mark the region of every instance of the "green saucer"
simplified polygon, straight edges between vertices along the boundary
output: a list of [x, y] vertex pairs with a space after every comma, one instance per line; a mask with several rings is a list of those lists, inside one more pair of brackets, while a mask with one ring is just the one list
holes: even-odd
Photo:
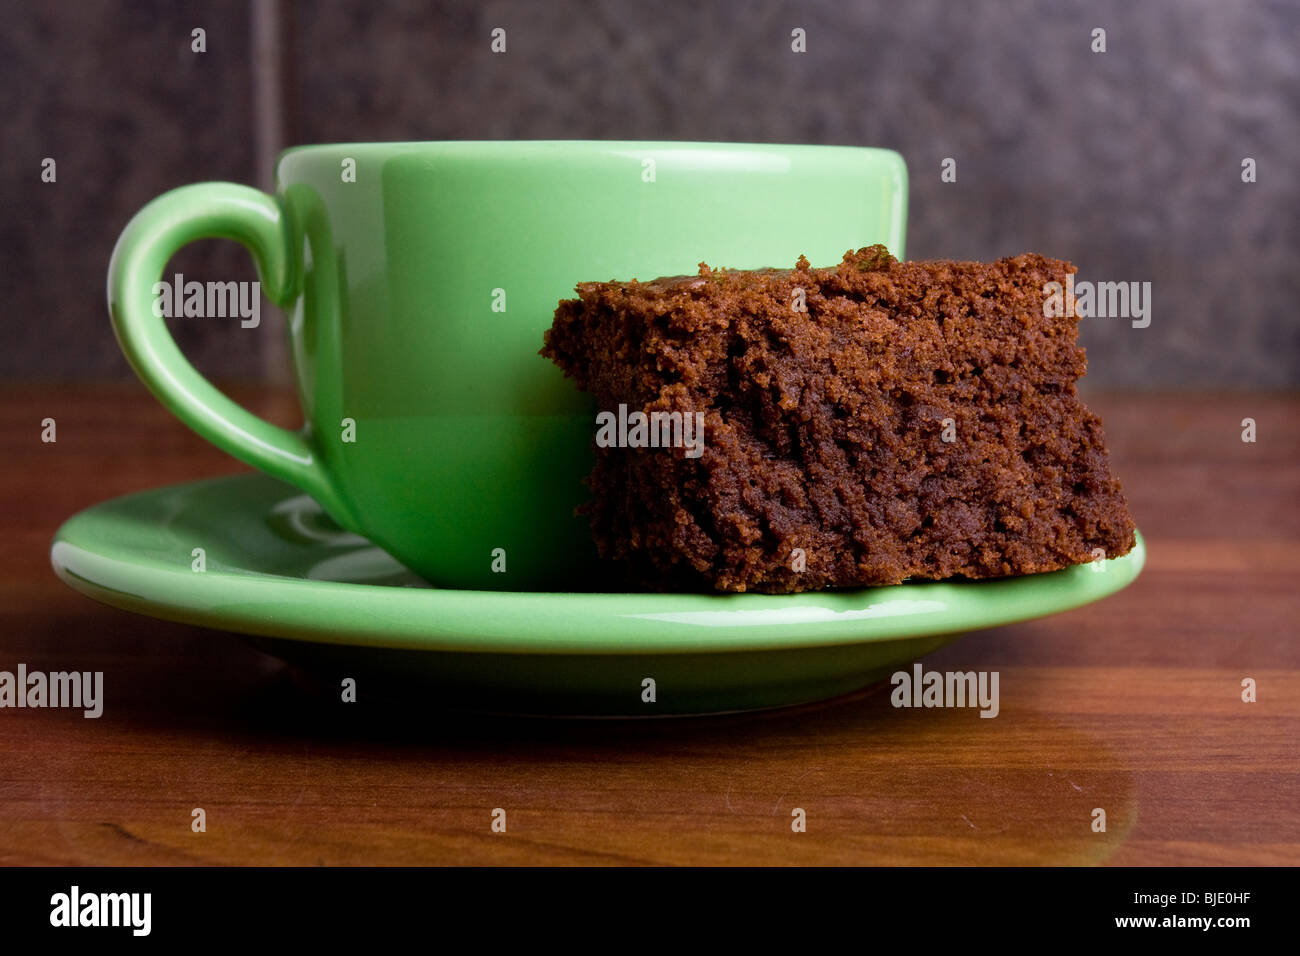
[[[522, 713], [648, 716], [744, 710], [814, 701], [858, 689], [890, 674], [969, 631], [1021, 621], [1081, 606], [1116, 592], [1137, 578], [1145, 559], [1142, 537], [1125, 557], [1040, 575], [981, 582], [915, 583], [853, 591], [808, 593], [789, 596], [627, 593], [494, 592], [432, 589], [362, 537], [339, 530], [311, 499], [276, 479], [243, 474], [153, 490], [102, 503], [70, 518], [55, 535], [50, 558], [58, 575], [76, 590], [113, 606], [173, 621], [239, 632], [274, 654], [329, 676], [358, 678], [358, 700], [367, 691], [362, 676], [416, 683], [430, 704]], [[653, 679], [654, 702], [645, 702], [647, 679]], [[206, 569], [195, 571], [200, 547]]]

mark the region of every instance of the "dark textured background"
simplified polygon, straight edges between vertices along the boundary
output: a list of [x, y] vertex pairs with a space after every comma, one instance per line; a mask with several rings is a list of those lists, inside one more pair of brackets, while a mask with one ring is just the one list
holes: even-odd
[[[1144, 387], [1293, 386], [1300, 382], [1300, 271], [1300, 3], [1207, 0], [967, 3], [913, 2], [377, 3], [355, 2], [291, 7], [296, 26], [280, 63], [296, 93], [287, 107], [289, 138], [299, 142], [400, 139], [615, 138], [827, 143], [892, 147], [905, 155], [912, 176], [908, 256], [989, 258], [1031, 250], [1073, 260], [1087, 279], [1151, 281], [1155, 291], [1151, 327], [1139, 330], [1116, 318], [1083, 321], [1091, 383]], [[104, 273], [115, 236], [136, 209], [163, 189], [208, 178], [258, 183], [249, 6], [246, 2], [57, 2], [2, 4], [0, 111], [6, 130], [0, 161], [0, 280], [7, 298], [0, 377], [15, 379], [114, 378], [130, 374], [113, 341], [103, 302]], [[266, 314], [259, 329], [241, 330], [236, 321], [190, 319], [173, 322], [183, 348], [201, 370], [230, 380], [281, 375], [283, 322]], [[192, 278], [255, 278], [245, 256], [228, 243], [206, 242], [184, 251], [173, 266]], [[488, 33], [498, 25], [508, 30], [508, 53], [491, 54]], [[40, 183], [40, 162], [47, 155], [58, 160], [58, 183]], [[807, 30], [808, 53], [792, 54], [788, 36], [795, 25]], [[1239, 163], [1248, 155], [1258, 162], [1258, 183], [1242, 184]], [[190, 29], [208, 30], [208, 53], [190, 53]], [[1090, 31], [1107, 28], [1108, 52], [1090, 52]], [[958, 183], [940, 182], [940, 161], [957, 159]]]

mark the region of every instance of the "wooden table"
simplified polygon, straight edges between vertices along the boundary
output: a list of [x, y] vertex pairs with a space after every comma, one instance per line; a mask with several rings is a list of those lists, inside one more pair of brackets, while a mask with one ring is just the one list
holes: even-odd
[[[359, 863], [831, 863], [1300, 864], [1300, 579], [1300, 396], [1274, 394], [1089, 396], [1106, 423], [1114, 460], [1149, 546], [1148, 568], [1131, 588], [1099, 604], [1041, 621], [974, 633], [926, 659], [927, 669], [1000, 671], [1001, 714], [991, 721], [970, 710], [895, 710], [886, 685], [824, 704], [745, 716], [647, 722], [490, 719], [431, 711], [403, 720], [358, 706], [342, 718], [295, 671], [226, 634], [165, 623], [104, 607], [70, 590], [49, 570], [48, 543], [58, 523], [77, 510], [121, 493], [243, 469], [179, 425], [136, 385], [3, 388], [0, 423], [4, 462], [0, 503], [0, 668], [104, 670], [108, 704], [99, 721], [58, 710], [0, 710], [0, 862], [8, 864]], [[280, 390], [233, 390], [238, 401], [283, 425], [296, 420], [294, 399]], [[41, 443], [41, 420], [57, 420], [57, 443]], [[1245, 416], [1258, 422], [1258, 442], [1240, 441]], [[1258, 702], [1240, 700], [1244, 677], [1257, 680]], [[491, 812], [507, 809], [507, 833], [491, 832]], [[791, 832], [795, 807], [807, 811], [807, 833]], [[207, 832], [191, 832], [191, 812], [205, 809]], [[1107, 811], [1106, 832], [1092, 832], [1093, 809]]]

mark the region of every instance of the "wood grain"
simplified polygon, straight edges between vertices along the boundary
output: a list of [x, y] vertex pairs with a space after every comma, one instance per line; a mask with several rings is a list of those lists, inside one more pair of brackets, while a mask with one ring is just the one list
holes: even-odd
[[[304, 676], [228, 635], [154, 621], [101, 606], [65, 588], [48, 568], [48, 539], [72, 512], [119, 493], [243, 469], [184, 429], [137, 386], [1, 388], [0, 668], [103, 669], [108, 704], [99, 721], [68, 711], [0, 709], [0, 863], [81, 864], [694, 863], [698, 864], [921, 863], [1300, 864], [1300, 645], [1296, 641], [1300, 544], [1300, 397], [1284, 394], [1107, 394], [1088, 397], [1105, 420], [1116, 466], [1149, 544], [1149, 564], [1137, 584], [1105, 602], [1052, 618], [970, 635], [926, 659], [927, 668], [1000, 671], [1001, 714], [989, 721], [973, 711], [893, 709], [885, 686], [819, 705], [762, 714], [651, 722], [518, 720], [379, 705], [342, 708]], [[294, 398], [281, 391], [234, 389], [237, 400], [284, 425], [296, 422]], [[1241, 443], [1241, 418], [1257, 419], [1259, 442]], [[57, 420], [58, 443], [39, 441], [44, 417]], [[1240, 681], [1258, 681], [1258, 703], [1240, 701]], [[507, 833], [490, 832], [490, 813], [506, 809]], [[195, 806], [207, 811], [207, 833], [190, 831]], [[807, 833], [791, 833], [791, 811], [806, 810]], [[1107, 812], [1106, 833], [1090, 830], [1095, 807]]]

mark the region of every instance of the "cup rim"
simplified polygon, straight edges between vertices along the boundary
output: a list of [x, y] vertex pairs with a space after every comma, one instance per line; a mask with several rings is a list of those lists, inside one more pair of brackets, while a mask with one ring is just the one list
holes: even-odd
[[523, 147], [551, 147], [582, 148], [594, 151], [613, 148], [628, 149], [756, 151], [771, 152], [785, 151], [843, 153], [847, 151], [888, 155], [903, 159], [898, 151], [888, 147], [846, 144], [740, 142], [736, 141], [585, 139], [496, 139], [492, 140], [409, 140], [313, 143], [290, 146], [279, 152], [278, 161], [292, 155], [333, 151], [342, 149], [374, 151], [387, 150], [410, 151], [435, 148], [462, 150], [506, 151]]

